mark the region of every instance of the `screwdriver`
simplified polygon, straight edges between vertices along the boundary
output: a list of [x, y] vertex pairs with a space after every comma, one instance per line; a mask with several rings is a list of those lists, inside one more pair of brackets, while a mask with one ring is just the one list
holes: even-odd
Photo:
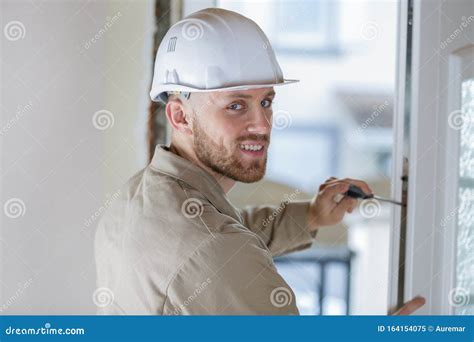
[[400, 202], [390, 199], [384, 198], [371, 194], [367, 194], [359, 187], [355, 185], [351, 184], [350, 185], [348, 190], [344, 195], [354, 198], [369, 199], [375, 199], [381, 201], [389, 202], [397, 205], [404, 206], [406, 206]]

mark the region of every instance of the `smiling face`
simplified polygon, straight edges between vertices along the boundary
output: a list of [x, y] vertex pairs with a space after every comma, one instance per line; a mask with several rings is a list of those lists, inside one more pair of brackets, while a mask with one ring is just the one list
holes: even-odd
[[190, 125], [189, 142], [196, 157], [200, 163], [214, 172], [236, 181], [251, 183], [262, 179], [265, 173], [272, 121], [272, 104], [275, 94], [273, 88], [264, 88], [251, 90], [220, 92], [192, 93], [189, 100], [182, 100], [186, 112], [190, 112]]

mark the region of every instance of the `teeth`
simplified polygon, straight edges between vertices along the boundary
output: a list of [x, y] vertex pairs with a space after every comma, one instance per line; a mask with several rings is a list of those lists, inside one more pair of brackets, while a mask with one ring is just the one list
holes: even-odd
[[253, 151], [258, 151], [262, 149], [264, 147], [261, 145], [247, 145], [241, 144], [240, 147], [241, 149]]

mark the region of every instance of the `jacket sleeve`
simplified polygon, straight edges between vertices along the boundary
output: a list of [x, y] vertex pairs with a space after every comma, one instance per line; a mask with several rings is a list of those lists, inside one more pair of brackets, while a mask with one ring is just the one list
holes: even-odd
[[261, 238], [265, 242], [273, 257], [299, 250], [305, 249], [310, 247], [316, 235], [316, 231], [309, 231], [307, 224], [307, 215], [309, 207], [309, 201], [296, 201], [294, 202], [283, 202], [278, 206], [254, 206], [244, 208], [241, 212], [244, 225]]
[[251, 232], [240, 233], [218, 234], [200, 247], [187, 262], [183, 264], [168, 286], [167, 297], [163, 311], [164, 315], [299, 315], [294, 293], [282, 277], [278, 274], [270, 254], [260, 239]]

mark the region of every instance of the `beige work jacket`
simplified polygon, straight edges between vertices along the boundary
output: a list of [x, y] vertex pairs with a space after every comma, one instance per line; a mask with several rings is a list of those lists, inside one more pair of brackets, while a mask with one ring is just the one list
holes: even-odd
[[215, 179], [203, 169], [169, 151], [167, 147], [158, 145], [150, 164], [131, 178], [119, 191], [120, 195], [112, 201], [104, 213], [98, 225], [95, 238], [95, 253], [97, 272], [97, 286], [93, 298], [100, 314], [195, 315], [284, 315], [299, 314], [294, 293], [276, 269], [271, 257], [310, 247], [316, 233], [308, 230], [305, 225], [309, 202], [284, 202], [279, 206], [255, 206], [239, 211], [232, 205]]

